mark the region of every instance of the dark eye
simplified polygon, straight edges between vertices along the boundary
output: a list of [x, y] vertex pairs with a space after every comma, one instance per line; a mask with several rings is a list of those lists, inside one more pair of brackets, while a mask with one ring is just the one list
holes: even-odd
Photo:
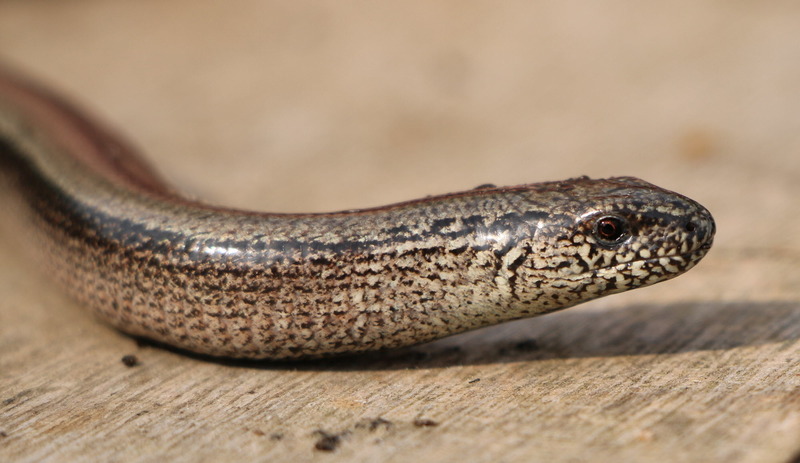
[[616, 244], [622, 241], [624, 238], [628, 236], [628, 229], [627, 222], [622, 218], [614, 216], [607, 216], [599, 219], [595, 222], [594, 233], [595, 237], [603, 244]]

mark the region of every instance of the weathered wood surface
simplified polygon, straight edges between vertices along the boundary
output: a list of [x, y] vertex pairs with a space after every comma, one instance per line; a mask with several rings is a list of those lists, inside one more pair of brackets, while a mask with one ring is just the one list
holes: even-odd
[[[366, 206], [491, 182], [509, 184], [576, 176], [635, 175], [694, 197], [716, 214], [719, 232], [716, 246], [701, 265], [677, 280], [543, 317], [486, 329], [411, 350], [366, 358], [287, 364], [236, 364], [210, 361], [137, 343], [94, 320], [26, 262], [6, 233], [0, 243], [0, 461], [504, 461], [663, 461], [788, 462], [800, 456], [800, 91], [800, 6], [795, 2], [668, 2], [663, 4], [532, 2], [350, 2], [212, 2], [208, 1], [84, 2], [0, 2], [0, 57], [54, 83], [122, 129], [174, 183], [215, 202], [267, 210], [319, 210]], [[127, 368], [120, 359], [131, 353], [139, 365]]]

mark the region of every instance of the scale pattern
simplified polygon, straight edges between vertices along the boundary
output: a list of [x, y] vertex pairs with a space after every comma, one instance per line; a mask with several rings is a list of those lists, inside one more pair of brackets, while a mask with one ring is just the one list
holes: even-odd
[[[7, 214], [28, 237], [44, 267], [77, 299], [110, 324], [126, 332], [202, 354], [259, 359], [314, 357], [406, 346], [505, 321], [547, 313], [599, 297], [667, 280], [692, 268], [709, 250], [716, 229], [711, 214], [694, 200], [635, 178], [577, 179], [500, 188], [492, 186], [371, 209], [319, 214], [276, 214], [248, 212], [205, 205], [176, 196], [130, 149], [63, 101], [34, 86], [0, 73], [0, 185], [5, 192]], [[606, 240], [597, 227], [610, 216], [625, 228], [618, 240]]]

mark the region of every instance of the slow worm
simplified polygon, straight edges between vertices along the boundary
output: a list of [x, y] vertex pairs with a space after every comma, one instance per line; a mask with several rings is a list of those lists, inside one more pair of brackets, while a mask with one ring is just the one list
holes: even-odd
[[119, 330], [195, 352], [217, 356], [263, 359], [314, 357], [412, 345], [488, 325], [559, 310], [595, 298], [659, 282], [681, 274], [695, 265], [709, 250], [716, 229], [711, 214], [694, 200], [632, 177], [592, 180], [587, 177], [508, 187], [490, 186], [369, 209], [317, 214], [258, 213], [211, 206], [178, 196], [118, 137], [55, 94], [12, 73], [0, 70], [0, 185], [6, 217], [31, 244], [40, 263], [77, 300]]

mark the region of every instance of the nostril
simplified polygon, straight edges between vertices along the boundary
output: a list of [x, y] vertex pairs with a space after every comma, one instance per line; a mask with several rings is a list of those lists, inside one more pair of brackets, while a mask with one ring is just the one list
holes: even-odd
[[695, 223], [690, 221], [685, 224], [685, 230], [688, 232], [692, 232], [696, 230], [696, 228], [697, 228]]

